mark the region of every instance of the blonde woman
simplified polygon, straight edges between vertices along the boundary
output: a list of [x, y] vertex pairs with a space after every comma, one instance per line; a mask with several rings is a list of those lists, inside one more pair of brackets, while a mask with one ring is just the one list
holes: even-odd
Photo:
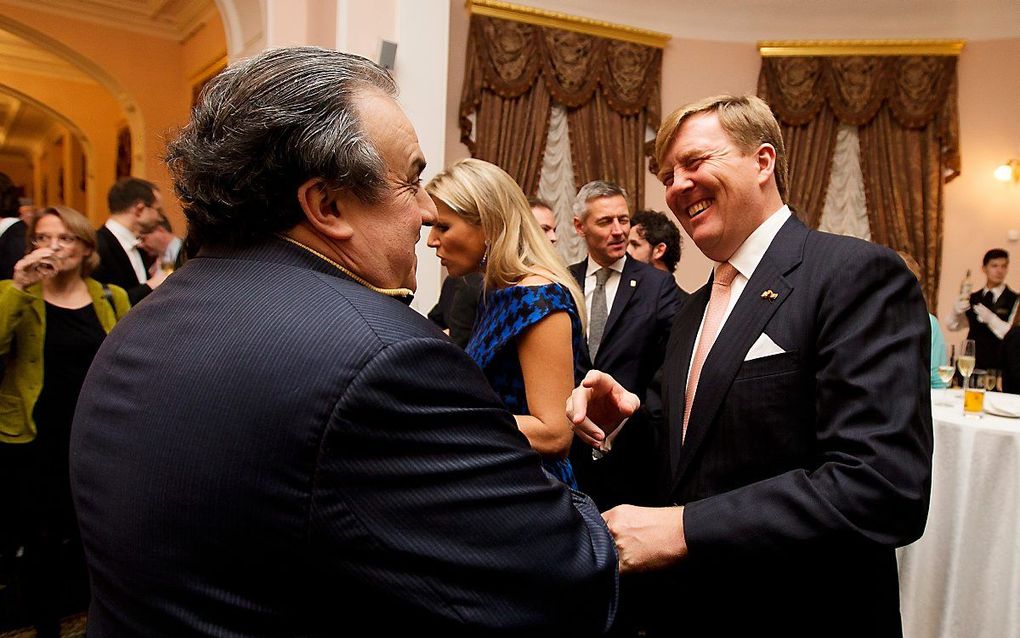
[[533, 217], [527, 199], [513, 179], [499, 167], [477, 159], [466, 159], [455, 164], [431, 180], [425, 188], [435, 202], [439, 214], [427, 240], [452, 277], [482, 271], [484, 289], [473, 336], [466, 348], [515, 417], [520, 430], [543, 459], [546, 469], [566, 484], [577, 487], [567, 455], [574, 435], [564, 413], [564, 404], [575, 383], [575, 365], [581, 356], [584, 336], [582, 292]]

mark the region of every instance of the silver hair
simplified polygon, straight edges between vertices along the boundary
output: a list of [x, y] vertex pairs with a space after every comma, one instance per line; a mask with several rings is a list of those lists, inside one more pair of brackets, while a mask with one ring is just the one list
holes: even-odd
[[395, 96], [397, 87], [385, 69], [362, 57], [316, 47], [294, 47], [271, 50], [230, 66], [206, 85], [189, 122], [169, 145], [166, 159], [189, 224], [189, 244], [198, 245], [210, 242], [244, 245], [293, 227], [304, 217], [296, 196], [297, 188], [309, 179], [320, 178], [327, 189], [345, 189], [366, 202], [378, 201], [385, 183], [385, 165], [360, 123], [356, 99], [367, 90]]
[[596, 199], [604, 197], [622, 196], [626, 199], [627, 195], [625, 190], [620, 186], [612, 182], [600, 180], [596, 180], [583, 185], [578, 192], [573, 202], [572, 207], [573, 215], [581, 221], [585, 219], [588, 213], [587, 202]]

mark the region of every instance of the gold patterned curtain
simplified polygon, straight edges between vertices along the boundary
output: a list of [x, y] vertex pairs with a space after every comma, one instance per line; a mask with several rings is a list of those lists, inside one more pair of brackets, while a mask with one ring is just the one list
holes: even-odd
[[758, 92], [769, 103], [783, 127], [790, 162], [791, 186], [788, 200], [807, 224], [817, 227], [825, 198], [839, 123], [858, 127], [866, 202], [873, 241], [913, 255], [922, 268], [924, 290], [931, 312], [935, 312], [940, 273], [943, 224], [943, 185], [960, 173], [958, 129], [956, 56], [839, 56], [835, 57], [763, 57]]
[[[465, 80], [460, 109], [461, 141], [467, 145], [473, 156], [493, 162], [508, 171], [528, 194], [536, 194], [548, 130], [549, 112], [553, 99], [567, 108], [575, 187], [597, 178], [615, 181], [627, 190], [632, 210], [643, 204], [644, 137], [647, 127], [658, 127], [660, 115], [661, 50], [654, 47], [473, 14], [469, 34]], [[469, 116], [477, 118], [474, 127]]]

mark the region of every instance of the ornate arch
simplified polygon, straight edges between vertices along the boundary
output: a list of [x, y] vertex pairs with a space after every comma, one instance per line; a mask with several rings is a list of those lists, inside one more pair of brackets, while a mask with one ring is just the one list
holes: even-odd
[[13, 97], [42, 111], [68, 129], [80, 144], [85, 155], [88, 169], [86, 176], [86, 194], [89, 210], [98, 210], [99, 202], [95, 182], [95, 168], [96, 163], [94, 147], [91, 141], [80, 128], [68, 117], [44, 103], [24, 93], [6, 85], [0, 83], [0, 93]]
[[96, 63], [79, 52], [46, 34], [4, 15], [0, 14], [0, 29], [7, 31], [63, 59], [91, 77], [111, 94], [122, 110], [131, 133], [133, 172], [139, 177], [146, 177], [146, 151], [144, 118], [135, 100], [117, 79]]

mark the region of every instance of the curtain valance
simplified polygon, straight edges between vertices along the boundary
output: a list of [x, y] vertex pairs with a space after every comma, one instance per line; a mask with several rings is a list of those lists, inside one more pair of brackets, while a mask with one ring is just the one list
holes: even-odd
[[592, 100], [599, 87], [610, 109], [624, 116], [646, 112], [650, 126], [658, 127], [660, 115], [659, 89], [661, 70], [661, 49], [649, 46], [524, 23], [481, 16], [472, 16], [469, 36], [465, 88], [461, 103], [462, 142], [471, 138], [471, 123], [464, 118], [478, 108], [484, 88], [506, 99], [517, 98], [530, 90], [536, 82], [542, 81], [554, 100], [570, 108], [582, 106]]

